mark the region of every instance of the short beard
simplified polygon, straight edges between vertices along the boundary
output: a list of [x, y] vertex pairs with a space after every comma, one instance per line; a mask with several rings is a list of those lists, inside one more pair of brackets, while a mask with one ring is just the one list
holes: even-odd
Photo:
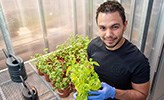
[[123, 37], [121, 38], [117, 41], [115, 45], [111, 46], [108, 46], [104, 43], [107, 48], [113, 48], [120, 42]]

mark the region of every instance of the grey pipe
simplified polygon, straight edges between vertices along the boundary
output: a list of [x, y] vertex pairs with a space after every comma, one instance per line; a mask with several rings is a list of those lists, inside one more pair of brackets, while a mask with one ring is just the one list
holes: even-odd
[[8, 31], [7, 26], [5, 22], [5, 20], [2, 9], [1, 4], [0, 6], [0, 26], [2, 34], [6, 47], [9, 54], [11, 54], [15, 55], [13, 47], [11, 42], [10, 35]]
[[40, 17], [41, 26], [42, 26], [43, 37], [45, 45], [45, 48], [48, 48], [48, 53], [49, 51], [49, 46], [47, 36], [47, 32], [45, 20], [44, 13], [43, 4], [42, 0], [38, 0], [39, 11]]

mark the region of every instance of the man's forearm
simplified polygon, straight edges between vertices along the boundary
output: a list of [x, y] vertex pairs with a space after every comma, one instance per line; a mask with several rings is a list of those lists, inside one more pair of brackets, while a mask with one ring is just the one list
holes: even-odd
[[146, 100], [147, 95], [142, 93], [143, 92], [141, 92], [137, 90], [132, 89], [134, 90], [124, 90], [116, 89], [116, 93], [115, 98], [121, 100]]

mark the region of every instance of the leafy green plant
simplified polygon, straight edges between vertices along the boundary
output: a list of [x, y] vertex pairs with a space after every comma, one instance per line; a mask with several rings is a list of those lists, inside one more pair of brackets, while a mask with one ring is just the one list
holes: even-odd
[[[38, 70], [40, 70], [43, 74], [45, 67], [46, 66], [48, 65], [47, 60], [48, 57], [43, 55], [44, 54], [35, 53], [34, 56], [31, 57], [31, 59], [35, 59], [36, 63], [35, 64]], [[45, 54], [49, 53], [46, 51], [49, 49], [45, 48], [44, 51]], [[46, 72], [47, 72], [47, 71], [46, 70]]]
[[39, 65], [40, 69], [42, 69], [43, 72], [49, 75], [50, 78], [52, 83], [55, 84], [55, 88], [61, 89], [61, 90], [67, 87], [71, 84], [73, 83], [78, 93], [77, 100], [87, 100], [88, 95], [88, 91], [93, 90], [97, 90], [100, 88], [101, 84], [97, 74], [94, 70], [93, 64], [94, 65], [98, 66], [98, 63], [91, 60], [88, 61], [87, 56], [87, 51], [86, 53], [87, 47], [90, 41], [89, 42], [89, 38], [77, 35], [75, 36], [71, 36], [66, 42], [62, 44], [57, 46], [55, 51], [48, 53], [48, 49], [44, 49], [44, 53], [47, 55], [36, 54], [36, 61], [37, 61], [36, 65]]
[[94, 65], [98, 66], [98, 63], [90, 60], [89, 62], [87, 59], [86, 59], [80, 63], [74, 63], [76, 62], [75, 59], [72, 61], [72, 66], [70, 66], [67, 70], [67, 74], [71, 74], [70, 75], [71, 80], [75, 86], [76, 89], [78, 94], [77, 96], [77, 100], [87, 100], [88, 98], [88, 92], [92, 90], [97, 90], [101, 87], [101, 83], [96, 72], [94, 70], [93, 64]]
[[69, 87], [70, 83], [71, 82], [69, 77], [64, 77], [66, 78], [61, 77], [59, 80], [61, 81], [57, 82], [59, 81], [57, 80], [55, 85], [58, 89], [63, 90], [68, 87]]

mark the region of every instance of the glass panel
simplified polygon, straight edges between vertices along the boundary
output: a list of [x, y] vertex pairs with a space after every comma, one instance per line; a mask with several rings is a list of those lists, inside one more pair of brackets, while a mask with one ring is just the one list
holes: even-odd
[[145, 52], [144, 52], [149, 59], [151, 68], [150, 75], [150, 81], [152, 82], [151, 91], [150, 95], [148, 99], [151, 100], [163, 100], [164, 98], [163, 96], [162, 96], [164, 92], [164, 88], [162, 84], [164, 82], [163, 77], [164, 72], [163, 67], [164, 69], [164, 64], [163, 60], [164, 56], [163, 53], [164, 55], [163, 49], [164, 51], [164, 12], [164, 4], [163, 0], [155, 0], [153, 6], [150, 21], [149, 27], [147, 40], [146, 43]]
[[71, 0], [65, 0], [64, 2], [60, 0], [43, 0], [44, 12], [46, 24], [47, 30], [47, 36], [49, 43], [49, 50], [52, 51], [55, 49], [56, 45], [63, 43], [70, 35], [71, 34], [73, 34], [73, 27], [74, 29], [73, 20], [73, 16], [72, 18], [73, 12], [72, 13], [73, 7], [73, 1]]
[[98, 29], [96, 21], [96, 12], [98, 8], [100, 5], [101, 4], [106, 1], [108, 0], [93, 0], [93, 37], [95, 37], [99, 35], [98, 30]]
[[146, 6], [142, 4], [144, 4], [143, 1], [144, 0], [136, 0], [135, 8], [134, 13], [135, 11], [134, 16], [133, 22], [132, 33], [132, 39], [131, 39], [134, 44], [139, 48], [140, 48], [141, 39], [142, 35], [141, 30], [141, 23], [144, 23], [142, 22], [143, 20], [143, 15], [144, 17], [143, 12], [144, 8], [143, 10], [144, 7], [142, 6]]
[[[82, 34], [86, 35], [86, 6], [87, 8], [86, 4], [86, 0], [75, 0], [76, 2], [76, 10], [77, 16], [76, 14], [77, 18], [77, 27], [78, 34]], [[74, 19], [75, 20], [76, 22], [76, 19]]]
[[0, 30], [0, 63], [1, 67], [0, 65], [0, 70], [6, 68], [5, 63], [5, 56], [3, 52], [2, 51], [3, 47], [5, 49], [6, 48], [4, 43], [3, 40], [2, 34]]
[[130, 30], [127, 29], [131, 28], [131, 26], [129, 22], [130, 22], [130, 18], [134, 16], [131, 16], [131, 10], [133, 10], [131, 7], [131, 0], [121, 0], [121, 3], [125, 10], [126, 20], [127, 18], [128, 24], [128, 25], [124, 34], [124, 35], [128, 40], [129, 38], [131, 33]]
[[161, 17], [160, 21], [162, 22], [159, 22], [158, 33], [157, 31], [158, 36], [156, 41], [155, 42], [156, 45], [154, 46], [156, 47], [151, 58], [152, 63], [151, 61], [152, 68], [151, 66], [151, 73], [152, 71], [151, 75], [152, 77], [153, 75], [155, 76], [151, 78], [154, 80], [152, 84], [153, 84], [152, 89], [152, 95], [153, 99], [151, 100], [163, 100], [164, 98], [163, 94], [164, 92], [164, 88], [162, 84], [164, 81], [163, 74], [164, 76], [164, 33], [163, 35], [164, 27], [163, 29], [164, 25], [164, 13], [161, 13]]
[[146, 43], [145, 52], [144, 52], [149, 59], [149, 56], [151, 56], [151, 51], [152, 51], [154, 47], [153, 46], [155, 39], [157, 35], [156, 31], [157, 29], [160, 12], [160, 9], [162, 9], [158, 6], [162, 4], [162, 0], [155, 0], [153, 5], [151, 17], [148, 31], [148, 35]]
[[36, 52], [43, 52], [44, 44], [42, 37], [42, 33], [40, 27], [39, 17], [38, 10], [38, 5], [37, 0], [1, 0], [1, 4], [3, 9], [4, 14], [11, 38], [14, 49], [16, 55], [21, 57], [24, 61], [29, 60], [31, 55], [32, 55]]

